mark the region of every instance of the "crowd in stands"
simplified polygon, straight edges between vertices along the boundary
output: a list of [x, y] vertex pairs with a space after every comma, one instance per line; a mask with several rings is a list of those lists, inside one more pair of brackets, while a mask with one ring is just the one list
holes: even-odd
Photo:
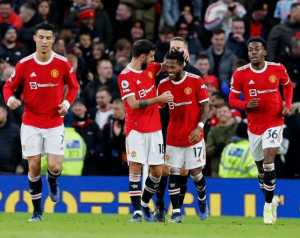
[[[125, 146], [124, 123], [124, 107], [118, 91], [117, 77], [130, 61], [132, 42], [142, 38], [150, 39], [157, 45], [156, 60], [161, 61], [169, 48], [169, 40], [176, 36], [184, 37], [188, 45], [190, 64], [194, 65], [201, 73], [208, 88], [210, 99], [210, 118], [205, 128], [205, 135], [207, 147], [207, 167], [205, 172], [208, 176], [219, 177], [255, 177], [256, 173], [252, 170], [254, 166], [249, 150], [245, 112], [230, 108], [227, 103], [232, 72], [237, 68], [248, 63], [247, 50], [247, 40], [252, 37], [262, 37], [268, 44], [268, 60], [282, 63], [287, 69], [294, 86], [293, 110], [286, 120], [283, 143], [276, 160], [278, 177], [291, 178], [300, 178], [300, 18], [300, 1], [293, 0], [121, 0], [0, 0], [0, 93], [5, 82], [13, 72], [16, 64], [20, 59], [34, 52], [35, 46], [32, 40], [35, 26], [42, 21], [47, 21], [55, 25], [57, 29], [54, 51], [68, 58], [76, 71], [81, 93], [65, 118], [66, 135], [65, 152], [65, 175], [128, 175]], [[26, 174], [26, 163], [22, 159], [19, 133], [21, 121], [22, 109], [11, 111], [7, 109], [1, 95], [0, 110], [0, 174]], [[238, 170], [232, 167], [232, 160], [239, 161]], [[16, 95], [20, 96], [17, 90]]]

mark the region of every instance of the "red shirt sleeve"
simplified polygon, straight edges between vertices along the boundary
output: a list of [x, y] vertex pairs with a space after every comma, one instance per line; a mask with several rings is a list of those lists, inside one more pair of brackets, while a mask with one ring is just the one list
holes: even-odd
[[77, 94], [78, 94], [79, 86], [76, 75], [73, 68], [69, 62], [67, 62], [66, 65], [65, 82], [68, 87], [67, 89], [67, 93], [66, 98], [70, 104], [72, 104], [76, 98]]
[[18, 63], [15, 68], [15, 70], [11, 76], [6, 82], [3, 88], [3, 94], [6, 105], [8, 100], [11, 96], [13, 96], [16, 89], [21, 85], [23, 80], [22, 75], [22, 64]]
[[286, 69], [285, 66], [281, 65], [280, 64], [281, 68], [280, 73], [281, 71], [280, 78], [280, 83], [282, 84], [283, 88], [283, 92], [284, 98], [286, 105], [286, 107], [290, 109], [292, 108], [293, 90], [293, 86], [290, 79]]
[[161, 64], [156, 62], [153, 62], [149, 64], [147, 68], [147, 70], [149, 70], [153, 75], [154, 76], [155, 76], [160, 72], [161, 68]]
[[230, 106], [241, 110], [245, 110], [246, 108], [247, 102], [243, 100], [240, 99], [240, 95], [242, 92], [242, 84], [239, 77], [238, 71], [235, 71], [232, 77], [231, 82], [231, 88], [229, 96], [229, 104]]
[[197, 99], [198, 103], [202, 103], [209, 100], [209, 98], [206, 85], [204, 83], [203, 79], [200, 78], [195, 80], [196, 82], [197, 95]]
[[232, 76], [231, 81], [231, 92], [239, 94], [242, 93], [242, 87], [238, 72], [236, 70]]
[[118, 83], [121, 96], [122, 100], [124, 100], [128, 97], [134, 95], [135, 95], [135, 85], [130, 78], [131, 77], [127, 77], [127, 74], [120, 74], [118, 79]]

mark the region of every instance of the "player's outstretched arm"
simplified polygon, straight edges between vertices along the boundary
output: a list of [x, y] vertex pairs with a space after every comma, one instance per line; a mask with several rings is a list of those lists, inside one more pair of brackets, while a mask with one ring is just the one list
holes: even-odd
[[151, 99], [146, 99], [136, 100], [135, 96], [133, 95], [126, 98], [128, 105], [133, 109], [145, 108], [146, 107], [150, 105], [162, 103], [164, 104], [170, 101], [173, 101], [173, 95], [168, 91], [169, 92], [164, 92], [164, 93], [156, 97], [150, 98]]

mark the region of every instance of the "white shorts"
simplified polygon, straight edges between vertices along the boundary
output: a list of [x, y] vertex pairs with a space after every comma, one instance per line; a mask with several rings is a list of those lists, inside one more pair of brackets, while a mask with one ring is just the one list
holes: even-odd
[[198, 143], [194, 145], [187, 147], [177, 147], [169, 145], [167, 145], [166, 150], [165, 162], [168, 166], [176, 168], [184, 168], [189, 170], [192, 169], [200, 167], [204, 167], [206, 163], [206, 152], [204, 139]]
[[64, 155], [64, 126], [62, 125], [57, 127], [44, 129], [22, 124], [21, 127], [21, 133], [20, 131], [21, 136], [22, 152], [24, 158], [31, 156], [45, 154]]
[[126, 143], [127, 161], [135, 162], [143, 164], [154, 165], [159, 165], [164, 164], [164, 158], [163, 160], [164, 151], [162, 134], [161, 130], [154, 132], [147, 133], [143, 133], [133, 130], [132, 130], [126, 138]]
[[273, 127], [266, 130], [263, 134], [259, 135], [254, 134], [249, 131], [248, 132], [250, 146], [250, 150], [252, 154], [255, 161], [260, 161], [264, 159], [264, 157], [263, 150], [267, 148], [280, 148], [283, 138], [283, 131], [284, 127], [282, 126], [276, 126], [278, 127]]

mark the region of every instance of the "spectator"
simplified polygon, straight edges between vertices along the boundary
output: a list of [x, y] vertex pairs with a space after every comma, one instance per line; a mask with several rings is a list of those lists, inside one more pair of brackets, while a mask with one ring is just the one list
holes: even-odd
[[113, 36], [112, 33], [113, 31], [112, 24], [108, 15], [103, 6], [102, 1], [103, 0], [93, 0], [91, 1], [91, 5], [95, 10], [95, 30], [97, 31], [100, 41], [104, 43], [105, 47], [110, 48], [111, 46]]
[[145, 26], [144, 22], [140, 21], [141, 20], [137, 20], [135, 21], [134, 21], [130, 32], [131, 34], [131, 41], [133, 42], [140, 39], [144, 38], [145, 32]]
[[285, 65], [287, 69], [289, 75], [294, 84], [294, 87], [293, 102], [300, 102], [300, 63], [299, 65], [300, 57], [300, 33], [299, 36], [296, 36], [291, 39], [291, 52], [288, 56], [284, 58]]
[[83, 164], [82, 175], [95, 175], [100, 173], [99, 168], [102, 165], [98, 163], [102, 160], [97, 160], [98, 155], [103, 153], [101, 152], [103, 147], [101, 143], [102, 143], [102, 139], [101, 134], [99, 128], [95, 122], [88, 117], [87, 110], [86, 106], [80, 101], [76, 101], [72, 107], [73, 118], [72, 127], [75, 128], [76, 132], [80, 134], [84, 141], [86, 145], [86, 153]]
[[103, 130], [104, 126], [108, 123], [108, 119], [113, 113], [112, 109], [111, 108], [111, 98], [112, 100], [111, 94], [108, 88], [104, 86], [100, 88], [99, 88], [96, 94], [96, 102], [97, 104], [95, 109], [93, 110], [92, 111], [92, 117], [100, 129], [101, 130]]
[[163, 0], [163, 4], [162, 5], [163, 9], [162, 16], [162, 20], [161, 25], [169, 26], [173, 27], [177, 24], [176, 23], [180, 16], [180, 10], [179, 1], [177, 0]]
[[93, 74], [97, 74], [97, 63], [101, 60], [108, 57], [107, 56], [105, 50], [105, 46], [103, 42], [96, 42], [98, 41], [92, 43], [91, 56], [92, 56], [89, 61], [89, 69]]
[[230, 139], [235, 135], [237, 126], [238, 125], [234, 118], [233, 118], [232, 114], [228, 105], [224, 105], [216, 109], [216, 116], [218, 120], [218, 125], [210, 129], [207, 136], [207, 141], [206, 145], [207, 153], [207, 158], [210, 162], [211, 166], [211, 174], [214, 178], [218, 176], [218, 171], [221, 154], [225, 146], [230, 143]]
[[130, 58], [131, 50], [132, 46], [129, 40], [122, 38], [117, 41], [114, 47], [115, 52], [114, 55], [113, 63], [114, 67], [114, 73], [117, 75], [124, 69], [129, 62]]
[[111, 94], [113, 98], [117, 98], [119, 95], [118, 87], [116, 78], [113, 74], [112, 64], [109, 60], [105, 59], [103, 59], [97, 63], [97, 74], [94, 79], [93, 81], [89, 82], [84, 90], [82, 95], [83, 99], [89, 110], [95, 107], [96, 106], [95, 99], [98, 89], [104, 86], [109, 90], [109, 94]]
[[121, 99], [115, 99], [112, 104], [113, 114], [109, 117], [108, 122], [103, 129], [103, 136], [109, 145], [108, 149], [109, 157], [111, 158], [110, 165], [110, 170], [112, 175], [124, 175], [128, 174], [128, 167], [126, 158], [125, 139], [125, 133], [124, 129], [125, 119], [125, 112], [123, 103]]
[[8, 24], [14, 26], [18, 31], [22, 26], [22, 20], [14, 11], [10, 0], [1, 0], [0, 3], [0, 24], [1, 28], [3, 24]]
[[66, 56], [67, 54], [66, 45], [63, 39], [59, 38], [57, 38], [53, 47], [53, 50], [57, 53], [63, 56]]
[[219, 80], [220, 86], [220, 90], [221, 90], [223, 94], [227, 96], [229, 93], [229, 85], [232, 72], [233, 65], [234, 65], [236, 60], [236, 56], [229, 49], [225, 47], [225, 34], [224, 30], [220, 29], [215, 31], [214, 31], [211, 39], [212, 45], [212, 46], [208, 48], [205, 52], [208, 56], [212, 72]]
[[4, 35], [1, 42], [0, 47], [0, 55], [1, 57], [6, 59], [10, 64], [15, 65], [19, 60], [27, 55], [27, 52], [25, 47], [18, 41], [17, 40], [17, 32], [15, 28], [9, 25], [6, 29], [2, 28]]
[[232, 25], [231, 29], [232, 29], [231, 33], [230, 33], [226, 43], [226, 47], [232, 51], [235, 55], [237, 58], [241, 58], [247, 60], [248, 58], [247, 45], [246, 43], [247, 39], [245, 39], [245, 22], [240, 18], [236, 18], [232, 20]]
[[287, 22], [276, 25], [271, 31], [269, 36], [267, 46], [268, 44], [268, 49], [269, 59], [272, 61], [280, 62], [284, 63], [284, 57], [288, 57], [291, 51], [291, 41], [292, 37], [297, 35], [297, 32], [299, 35], [300, 29], [300, 3], [295, 3], [291, 5], [290, 17]]
[[298, 0], [279, 0], [278, 2], [277, 0], [276, 7], [274, 13], [274, 17], [280, 19], [280, 20], [282, 23], [286, 21], [286, 19], [287, 21], [289, 16], [291, 7], [293, 3], [298, 2], [300, 1]]
[[256, 0], [253, 5], [249, 10], [247, 16], [245, 17], [246, 27], [247, 25], [246, 31], [247, 38], [260, 37], [266, 40], [268, 36], [270, 31], [275, 24], [277, 24], [270, 11], [270, 1], [266, 0]]
[[40, 0], [38, 4], [37, 10], [40, 17], [41, 18], [45, 21], [51, 22], [50, 17], [51, 16], [50, 11], [50, 1], [48, 0]]
[[219, 0], [216, 2], [211, 4], [207, 9], [205, 15], [204, 25], [207, 30], [213, 31], [220, 28], [224, 30], [226, 36], [228, 36], [231, 31], [231, 23], [233, 18], [238, 17], [243, 17], [246, 13], [246, 11], [244, 7], [239, 3], [233, 0]]
[[33, 40], [34, 30], [35, 32], [35, 26], [43, 21], [37, 13], [34, 3], [26, 2], [21, 5], [20, 10], [19, 16], [20, 16], [23, 22], [23, 25], [19, 33], [19, 40], [28, 47], [28, 49], [30, 53], [34, 51], [35, 49], [35, 44]]
[[7, 109], [4, 105], [0, 105], [0, 162], [0, 174], [8, 174], [23, 173], [24, 169], [22, 163], [22, 158], [21, 145], [20, 141], [19, 136], [20, 131], [17, 125], [10, 122], [7, 117]]
[[133, 22], [132, 11], [133, 11], [132, 6], [128, 5], [130, 4], [120, 2], [117, 8], [116, 13], [115, 20], [113, 25], [114, 33], [114, 42], [117, 42], [118, 39], [124, 38], [128, 40], [130, 40], [131, 36], [130, 35], [130, 31], [132, 27]]
[[157, 49], [155, 52], [155, 60], [159, 62], [162, 62], [165, 55], [169, 50], [170, 46], [169, 42], [175, 35], [174, 31], [176, 31], [171, 27], [165, 26], [160, 29], [159, 34], [158, 42], [156, 43]]
[[219, 82], [216, 76], [212, 74], [210, 74], [210, 64], [207, 55], [203, 54], [201, 54], [197, 59], [197, 60], [194, 66], [200, 71], [205, 84], [206, 84], [208, 93], [210, 97], [213, 93], [220, 91], [219, 90]]
[[221, 157], [219, 167], [219, 177], [226, 178], [256, 178], [258, 175], [258, 171], [255, 162], [251, 153], [248, 139], [247, 130], [247, 124], [243, 123], [240, 123], [237, 128], [236, 132], [236, 136], [232, 137], [230, 143], [224, 147]]

